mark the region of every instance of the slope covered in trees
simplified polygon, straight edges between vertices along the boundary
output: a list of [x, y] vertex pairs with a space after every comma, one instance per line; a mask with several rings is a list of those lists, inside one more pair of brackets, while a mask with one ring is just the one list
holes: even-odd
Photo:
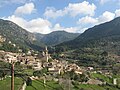
[[[100, 64], [98, 65], [114, 64], [115, 61], [115, 64], [118, 60], [119, 62], [120, 50], [120, 17], [119, 17], [109, 22], [104, 23], [99, 25], [93, 26], [95, 27], [90, 28], [73, 40], [60, 44], [56, 46], [56, 52], [64, 52], [65, 56], [70, 59], [81, 60], [81, 62], [84, 62], [89, 65], [92, 64], [96, 65]], [[104, 53], [105, 51], [107, 54], [108, 55], [103, 55]], [[72, 53], [71, 51], [72, 49]], [[89, 62], [90, 64], [88, 64]]]

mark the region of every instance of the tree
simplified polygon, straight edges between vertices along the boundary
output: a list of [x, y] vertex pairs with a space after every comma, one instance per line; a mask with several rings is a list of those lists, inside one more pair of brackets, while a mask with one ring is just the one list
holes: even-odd
[[47, 68], [43, 68], [43, 69], [38, 71], [34, 71], [33, 74], [35, 76], [40, 76], [38, 77], [42, 76], [47, 73]]
[[26, 82], [27, 86], [32, 86], [32, 81], [30, 77], [28, 77]]
[[107, 55], [108, 57], [108, 52], [104, 51], [101, 55], [106, 57]]
[[3, 70], [1, 71], [0, 72], [0, 78], [4, 78], [6, 74]]
[[50, 58], [49, 57], [48, 62], [52, 62], [52, 59]]

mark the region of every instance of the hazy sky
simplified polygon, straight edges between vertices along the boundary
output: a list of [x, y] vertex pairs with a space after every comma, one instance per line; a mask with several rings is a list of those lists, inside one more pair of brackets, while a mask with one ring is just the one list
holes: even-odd
[[44, 34], [52, 32], [52, 31], [63, 30], [70, 32], [77, 32], [81, 33], [85, 31], [87, 28], [92, 27], [95, 25], [109, 21], [115, 18], [116, 17], [120, 16], [120, 0], [0, 0], [0, 18], [7, 20], [13, 21], [15, 23], [19, 25], [27, 30], [31, 32], [35, 32], [44, 33]]

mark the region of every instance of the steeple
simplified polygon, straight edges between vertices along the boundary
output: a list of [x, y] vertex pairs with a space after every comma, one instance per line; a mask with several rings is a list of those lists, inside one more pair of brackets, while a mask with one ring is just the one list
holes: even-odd
[[48, 62], [49, 56], [47, 46], [45, 48], [45, 52], [46, 62]]
[[46, 45], [45, 50], [45, 54], [48, 55], [48, 50]]

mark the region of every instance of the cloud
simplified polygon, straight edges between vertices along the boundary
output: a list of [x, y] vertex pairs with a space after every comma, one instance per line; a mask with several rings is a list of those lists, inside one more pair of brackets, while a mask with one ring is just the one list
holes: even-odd
[[14, 4], [25, 3], [30, 2], [35, 0], [0, 0], [0, 6], [3, 6], [9, 4]]
[[33, 3], [27, 3], [24, 5], [19, 7], [15, 10], [14, 14], [19, 16], [22, 15], [26, 14], [30, 14], [35, 11], [35, 7]]
[[[92, 26], [96, 25], [110, 21], [114, 19], [115, 18], [115, 14], [107, 11], [106, 10], [103, 14], [96, 18], [95, 18], [88, 16], [80, 18], [77, 22], [77, 24], [81, 25], [81, 29], [84, 30], [91, 27], [94, 27]], [[85, 28], [85, 29], [84, 29], [84, 28]]]
[[45, 11], [44, 16], [48, 18], [54, 18], [58, 17], [63, 16], [66, 14], [67, 14], [67, 12], [63, 10], [64, 11], [60, 10], [57, 10], [53, 7], [47, 7]]
[[98, 22], [101, 23], [107, 22], [110, 21], [115, 18], [115, 14], [108, 11], [105, 11], [102, 15], [98, 17]]
[[41, 18], [36, 18], [38, 19], [34, 19], [28, 22], [27, 27], [31, 32], [36, 32], [46, 34], [51, 32], [51, 26], [52, 26], [50, 22], [47, 20], [45, 20]]
[[85, 1], [81, 3], [72, 4], [68, 4], [70, 5], [65, 9], [68, 11], [69, 11], [70, 15], [75, 16], [81, 14], [93, 16], [95, 12], [96, 6], [92, 3], [91, 5], [89, 2]]
[[8, 17], [7, 18], [3, 18], [3, 19], [12, 21], [13, 22], [17, 24], [23, 28], [30, 32], [34, 32], [46, 34], [51, 32], [51, 23], [47, 20], [40, 18], [33, 19], [29, 21], [27, 21], [24, 19], [20, 17], [18, 17], [14, 15]]
[[92, 3], [93, 4], [88, 3], [90, 2], [84, 1], [81, 3], [75, 3], [73, 4], [71, 3], [66, 7], [62, 10], [57, 10], [53, 7], [47, 7], [45, 11], [44, 16], [48, 18], [56, 18], [62, 16], [67, 15], [67, 14], [71, 16], [75, 16], [74, 17], [78, 15], [86, 15], [93, 16], [95, 12], [96, 6]]
[[66, 27], [68, 28], [63, 27], [58, 23], [54, 25], [53, 30], [54, 31], [59, 31], [57, 30], [62, 31], [64, 31], [62, 30], [73, 33], [77, 32], [78, 28], [76, 27]]
[[120, 9], [118, 9], [115, 11], [116, 17], [119, 17], [120, 15]]
[[94, 24], [98, 22], [98, 20], [96, 20], [96, 19], [89, 16], [85, 16], [87, 17], [83, 17], [78, 20], [77, 24], [83, 24], [81, 23], [86, 24]]

